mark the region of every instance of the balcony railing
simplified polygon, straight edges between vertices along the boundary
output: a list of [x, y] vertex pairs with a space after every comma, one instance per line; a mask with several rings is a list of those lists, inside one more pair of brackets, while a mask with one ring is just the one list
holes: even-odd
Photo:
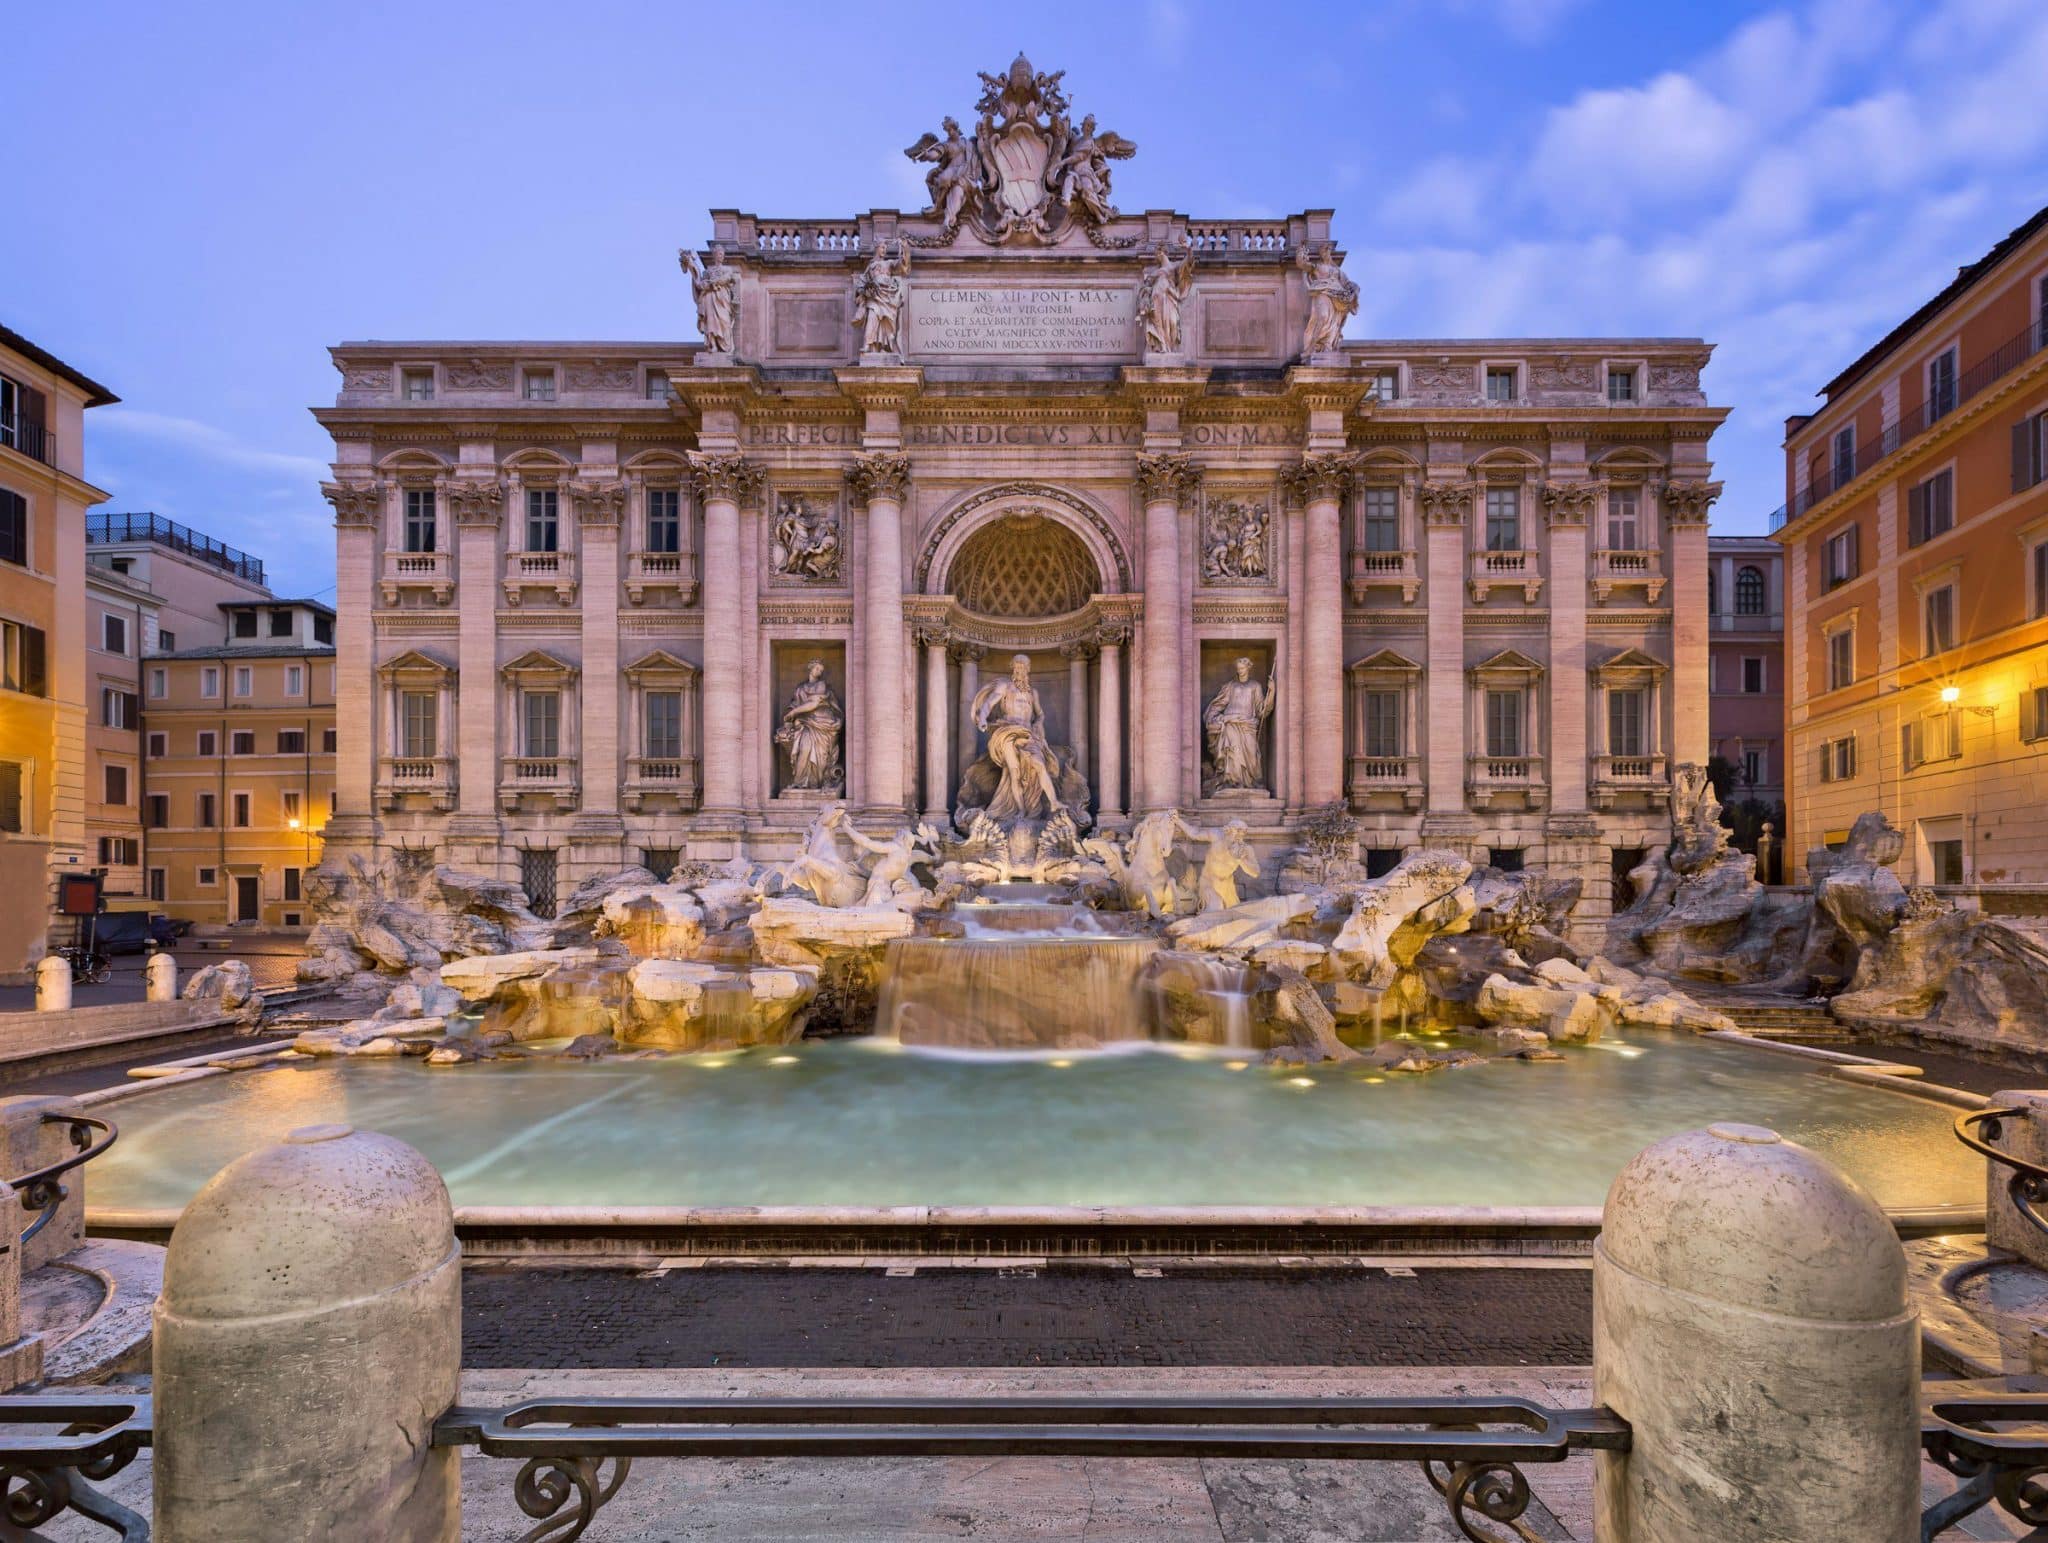
[[453, 807], [456, 793], [456, 761], [448, 756], [387, 756], [380, 760], [380, 801], [386, 810], [401, 808], [406, 798], [430, 799], [434, 808], [444, 811]]
[[577, 763], [573, 758], [562, 756], [507, 756], [502, 760], [499, 784], [500, 804], [507, 810], [515, 809], [523, 797], [534, 795], [552, 798], [560, 809], [573, 809], [578, 800]]
[[577, 588], [577, 560], [574, 552], [512, 552], [507, 554], [503, 585], [506, 603], [516, 606], [520, 604], [526, 591], [536, 589], [552, 591], [558, 603], [565, 606], [574, 602]]
[[1488, 550], [1472, 552], [1470, 586], [1473, 600], [1483, 602], [1493, 587], [1521, 588], [1526, 602], [1534, 602], [1540, 594], [1542, 579], [1539, 569], [1539, 553], [1528, 550]]
[[695, 597], [697, 586], [694, 555], [685, 553], [636, 552], [628, 555], [625, 584], [629, 602], [634, 605], [642, 604], [648, 592], [661, 589], [675, 589], [686, 604]]
[[1615, 590], [1626, 587], [1640, 588], [1645, 591], [1648, 600], [1653, 603], [1659, 598], [1665, 585], [1658, 553], [1650, 550], [1602, 549], [1592, 553], [1592, 580], [1596, 598], [1603, 601]]
[[694, 807], [699, 797], [700, 770], [698, 758], [692, 756], [657, 757], [637, 756], [628, 758], [625, 800], [628, 812], [639, 812], [650, 797], [671, 798], [679, 807]]
[[1929, 395], [1918, 409], [1906, 415], [1872, 441], [1856, 445], [1854, 456], [1838, 459], [1832, 456], [1813, 482], [1795, 494], [1781, 513], [1772, 515], [1771, 531], [1801, 515], [1886, 459], [2048, 346], [2048, 328], [2036, 322], [1961, 372], [1952, 389], [1939, 395]]
[[421, 552], [398, 551], [385, 553], [380, 587], [383, 605], [397, 606], [401, 590], [422, 589], [432, 592], [436, 604], [446, 604], [453, 594], [454, 578], [452, 554], [445, 552]]
[[1654, 803], [1669, 801], [1670, 787], [1665, 755], [1658, 753], [1645, 755], [1601, 755], [1594, 757], [1592, 801], [1596, 809], [1609, 809], [1621, 795], [1645, 795]]
[[1347, 786], [1350, 799], [1355, 807], [1364, 808], [1374, 795], [1398, 795], [1406, 808], [1418, 808], [1423, 800], [1424, 787], [1420, 772], [1420, 758], [1411, 756], [1381, 756], [1365, 754], [1349, 757]]
[[1542, 758], [1535, 756], [1504, 756], [1480, 754], [1468, 759], [1468, 789], [1473, 803], [1484, 810], [1494, 799], [1504, 795], [1522, 796], [1530, 807], [1541, 807], [1546, 797]]
[[106, 545], [144, 541], [190, 556], [261, 586], [266, 582], [263, 562], [171, 519], [148, 512], [99, 512], [86, 515], [86, 538], [88, 545]]
[[1349, 586], [1353, 603], [1362, 603], [1368, 591], [1374, 588], [1397, 588], [1401, 590], [1404, 603], [1412, 603], [1419, 592], [1420, 582], [1416, 552], [1410, 551], [1353, 550], [1349, 558]]
[[1751, 633], [1763, 633], [1783, 631], [1783, 615], [1778, 611], [1757, 613], [1723, 612], [1711, 613], [1711, 629], [1718, 632]]
[[34, 460], [54, 466], [56, 453], [56, 438], [43, 424], [32, 421], [21, 414], [0, 412], [0, 446], [14, 449]]

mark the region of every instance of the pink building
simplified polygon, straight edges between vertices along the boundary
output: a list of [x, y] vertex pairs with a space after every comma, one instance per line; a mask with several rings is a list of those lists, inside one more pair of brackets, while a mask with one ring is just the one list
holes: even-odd
[[1784, 598], [1782, 549], [1770, 537], [1714, 536], [1709, 538], [1710, 688], [1709, 735], [1712, 755], [1726, 760], [1736, 771], [1728, 802], [1750, 800], [1776, 806], [1784, 799], [1784, 683], [1783, 660]]

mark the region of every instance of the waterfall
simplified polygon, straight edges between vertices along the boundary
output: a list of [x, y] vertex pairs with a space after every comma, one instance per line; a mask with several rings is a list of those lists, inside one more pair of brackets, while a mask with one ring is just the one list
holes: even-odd
[[1161, 945], [1151, 936], [905, 938], [888, 943], [883, 959], [876, 1031], [908, 1045], [991, 1050], [1084, 1049], [1110, 1042], [1150, 1038], [1149, 1015], [1137, 985], [1140, 974]]

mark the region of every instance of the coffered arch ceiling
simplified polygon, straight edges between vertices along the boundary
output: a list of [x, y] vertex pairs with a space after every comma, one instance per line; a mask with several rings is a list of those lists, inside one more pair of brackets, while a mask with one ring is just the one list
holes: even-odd
[[1034, 510], [1021, 510], [994, 520], [967, 538], [949, 567], [946, 587], [964, 609], [987, 616], [1011, 618], [1060, 616], [1078, 610], [1103, 586], [1095, 561], [1084, 542], [1055, 518]]

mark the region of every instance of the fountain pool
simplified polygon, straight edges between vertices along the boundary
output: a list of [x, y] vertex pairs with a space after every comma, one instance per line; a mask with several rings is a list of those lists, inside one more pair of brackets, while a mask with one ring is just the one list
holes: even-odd
[[1568, 1051], [1555, 1063], [1498, 1060], [1417, 1077], [1348, 1064], [1273, 1069], [1225, 1052], [1151, 1046], [1091, 1054], [944, 1054], [873, 1039], [810, 1041], [776, 1049], [575, 1064], [540, 1059], [435, 1071], [411, 1061], [301, 1061], [165, 1086], [113, 1105], [122, 1137], [91, 1174], [94, 1220], [177, 1211], [228, 1160], [304, 1124], [341, 1120], [412, 1142], [441, 1169], [458, 1208], [591, 1206], [1598, 1207], [1613, 1176], [1634, 1153], [1664, 1135], [1722, 1120], [1766, 1124], [1828, 1156], [1893, 1210], [1982, 1206], [1984, 1170], [1950, 1136], [1952, 1108], [1825, 1077], [1797, 1058], [1728, 1041], [1645, 1030]]

